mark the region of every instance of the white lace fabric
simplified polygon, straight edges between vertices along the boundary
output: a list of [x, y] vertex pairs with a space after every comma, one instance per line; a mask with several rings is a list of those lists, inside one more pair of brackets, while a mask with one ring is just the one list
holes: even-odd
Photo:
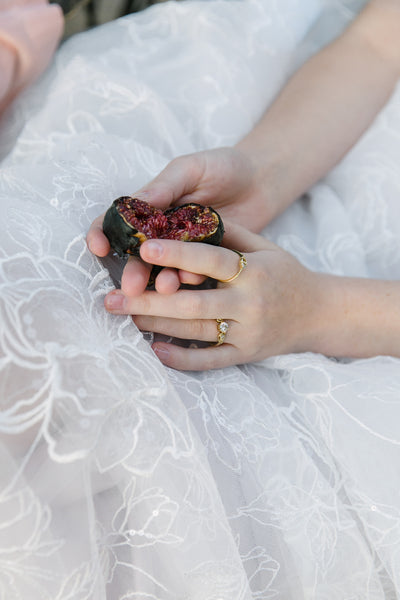
[[[303, 37], [323, 11], [318, 0], [212, 1], [166, 3], [70, 39], [58, 52], [54, 64], [42, 81], [22, 96], [1, 125], [2, 160], [0, 170], [0, 598], [39, 600], [394, 600], [400, 596], [400, 530], [399, 467], [400, 360], [388, 357], [342, 362], [314, 354], [280, 356], [257, 364], [201, 373], [184, 373], [164, 368], [130, 318], [108, 315], [103, 306], [104, 295], [114, 286], [108, 269], [86, 249], [85, 235], [92, 220], [118, 196], [133, 193], [177, 154], [235, 143], [255, 123], [291, 71]], [[399, 215], [400, 97], [398, 90], [368, 132], [333, 172], [268, 228], [266, 234], [311, 268], [338, 274], [390, 278], [400, 277], [400, 222]]]

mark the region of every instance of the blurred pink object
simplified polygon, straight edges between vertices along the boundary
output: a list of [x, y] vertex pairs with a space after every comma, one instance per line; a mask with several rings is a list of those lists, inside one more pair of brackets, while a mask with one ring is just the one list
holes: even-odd
[[50, 5], [47, 0], [0, 0], [0, 110], [4, 109], [21, 90], [38, 78], [48, 65], [61, 38], [64, 24], [62, 11], [59, 6], [54, 4]]

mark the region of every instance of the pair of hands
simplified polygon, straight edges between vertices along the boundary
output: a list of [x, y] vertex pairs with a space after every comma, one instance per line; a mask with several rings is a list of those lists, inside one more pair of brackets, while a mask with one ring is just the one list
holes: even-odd
[[[62, 36], [64, 22], [61, 8], [54, 4], [50, 5], [47, 0], [0, 0], [0, 53], [4, 54], [1, 61], [3, 82], [0, 86], [0, 108], [4, 109], [21, 90], [38, 78], [48, 65]], [[7, 85], [4, 84], [7, 77]]]
[[[130, 257], [122, 276], [121, 289], [109, 293], [105, 299], [106, 309], [115, 314], [131, 315], [139, 329], [163, 334], [175, 338], [208, 342], [213, 345], [197, 347], [192, 343], [188, 348], [171, 343], [155, 342], [152, 347], [163, 363], [179, 370], [204, 370], [260, 360], [272, 355], [307, 349], [312, 342], [310, 338], [313, 311], [310, 305], [316, 276], [300, 264], [294, 257], [262, 237], [248, 230], [264, 226], [267, 216], [262, 207], [266, 199], [260, 198], [255, 175], [250, 159], [234, 148], [226, 148], [186, 156], [173, 160], [160, 175], [135, 195], [161, 208], [191, 201], [213, 206], [223, 217], [226, 231], [223, 242], [225, 247], [216, 247], [205, 244], [180, 242], [168, 240], [147, 240], [140, 248], [141, 259]], [[109, 254], [110, 246], [102, 231], [103, 214], [93, 224], [88, 234], [88, 246], [99, 257]], [[247, 266], [232, 283], [218, 283], [216, 289], [196, 289], [206, 277], [221, 280], [231, 278], [239, 269], [238, 255], [228, 248], [239, 250], [246, 254]], [[223, 344], [217, 347], [217, 317], [228, 321], [229, 329]], [[151, 264], [165, 267], [157, 276], [155, 290], [146, 290]], [[238, 226], [237, 221], [245, 224], [249, 229]], [[181, 289], [181, 283], [194, 287]]]

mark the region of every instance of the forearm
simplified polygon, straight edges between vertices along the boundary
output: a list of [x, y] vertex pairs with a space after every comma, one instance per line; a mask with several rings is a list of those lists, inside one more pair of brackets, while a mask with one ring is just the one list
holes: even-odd
[[400, 356], [400, 282], [357, 278], [351, 278], [320, 274], [315, 274], [315, 292], [313, 300], [312, 321], [308, 333], [309, 337], [306, 341], [307, 348], [329, 356], [361, 358], [382, 355]]
[[400, 75], [400, 8], [398, 0], [378, 0], [367, 7], [355, 22], [337, 39], [304, 64], [286, 85], [253, 131], [238, 144], [238, 148], [251, 156], [255, 166], [259, 183], [271, 203], [271, 218], [283, 211], [286, 207], [329, 171], [356, 142], [388, 100]]

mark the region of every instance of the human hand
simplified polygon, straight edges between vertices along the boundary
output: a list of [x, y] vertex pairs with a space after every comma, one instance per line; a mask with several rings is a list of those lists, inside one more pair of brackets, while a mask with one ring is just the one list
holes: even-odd
[[[209, 342], [213, 345], [201, 348], [183, 347], [171, 343], [157, 342], [153, 344], [153, 349], [165, 365], [182, 370], [205, 370], [260, 360], [272, 355], [312, 349], [317, 325], [317, 275], [306, 269], [292, 256], [274, 244], [233, 224], [228, 224], [226, 236], [229, 246], [237, 248], [246, 253], [247, 266], [232, 283], [218, 283], [217, 289], [181, 289], [169, 296], [155, 291], [147, 291], [135, 298], [127, 296], [119, 289], [109, 293], [105, 300], [106, 309], [115, 314], [131, 314], [136, 325], [142, 330], [155, 332], [176, 338]], [[226, 248], [167, 240], [148, 240], [141, 247], [141, 256], [144, 261], [193, 273], [201, 274], [220, 280], [230, 278], [238, 269], [238, 255]], [[230, 325], [223, 345], [216, 347], [217, 333], [216, 318], [222, 318]]]
[[25, 87], [39, 77], [47, 66], [60, 40], [63, 29], [63, 18], [61, 9], [58, 5], [50, 4], [45, 0], [0, 0], [0, 51], [2, 46], [7, 53], [12, 52], [15, 60], [15, 67], [12, 80], [8, 90], [2, 90], [2, 97], [0, 97], [0, 104], [1, 110]]
[[[255, 231], [260, 230], [269, 220], [267, 199], [263, 195], [262, 186], [258, 185], [256, 172], [250, 156], [234, 148], [221, 148], [178, 157], [170, 162], [158, 176], [133, 195], [161, 209], [190, 202], [211, 206], [225, 219], [229, 219]], [[149, 269], [136, 258], [130, 258], [122, 276], [121, 288], [127, 295], [136, 296], [142, 294], [148, 282]], [[102, 227], [104, 215], [100, 215], [93, 223], [87, 237], [89, 248], [96, 256], [105, 257], [111, 249]], [[176, 291], [181, 283], [172, 270], [161, 273], [158, 279], [158, 289], [164, 293], [170, 293]]]

